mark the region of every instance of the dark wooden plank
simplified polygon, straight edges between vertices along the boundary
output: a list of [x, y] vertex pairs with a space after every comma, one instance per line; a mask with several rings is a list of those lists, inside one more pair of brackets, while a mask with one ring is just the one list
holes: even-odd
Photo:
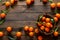
[[36, 27], [36, 21], [8, 21], [4, 22], [1, 26], [0, 24], [0, 28], [7, 28], [5, 27], [10, 26], [14, 28], [24, 27], [26, 25]]
[[44, 13], [22, 13], [16, 12], [18, 13], [14, 12], [15, 13], [12, 12], [10, 13], [6, 16], [6, 20], [10, 20], [14, 21], [18, 20], [16, 21], [36, 21], [39, 15]]

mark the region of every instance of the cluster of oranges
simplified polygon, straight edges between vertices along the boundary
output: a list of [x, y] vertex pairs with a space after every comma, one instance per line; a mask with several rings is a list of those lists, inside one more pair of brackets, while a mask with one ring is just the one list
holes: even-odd
[[34, 31], [33, 33], [34, 29], [33, 27], [25, 26], [24, 29], [25, 32], [28, 32], [28, 35], [31, 37], [35, 36], [34, 35]]
[[56, 22], [60, 19], [60, 14], [58, 13], [57, 12], [54, 16], [55, 23]]
[[[20, 31], [16, 32], [15, 36], [17, 37], [21, 37], [22, 36], [22, 32], [18, 32]], [[12, 27], [8, 26], [6, 29], [7, 32], [10, 33], [12, 32]], [[4, 32], [0, 31], [0, 37], [3, 37], [5, 35]]]
[[10, 2], [8, 1], [5, 2], [5, 6], [8, 7], [12, 6], [17, 3], [17, 0], [10, 0]]
[[52, 9], [57, 8], [55, 7], [60, 8], [60, 3], [59, 1], [56, 5], [56, 3], [51, 3], [50, 6]]
[[39, 22], [37, 23], [41, 31], [44, 31], [48, 33], [51, 31], [49, 30], [53, 28], [53, 24], [51, 20], [52, 19], [44, 16], [41, 18], [41, 22]]

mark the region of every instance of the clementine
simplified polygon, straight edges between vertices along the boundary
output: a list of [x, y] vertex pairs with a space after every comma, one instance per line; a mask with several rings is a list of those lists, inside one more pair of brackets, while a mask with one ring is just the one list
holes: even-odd
[[55, 3], [51, 3], [50, 6], [51, 8], [55, 8], [56, 6], [56, 4]]
[[13, 31], [12, 30], [12, 27], [9, 26], [5, 29], [9, 32]]
[[60, 2], [58, 2], [57, 5], [58, 8], [60, 8]]
[[58, 13], [57, 12], [55, 16], [58, 18], [60, 18], [60, 14]]
[[0, 17], [1, 15], [1, 18], [5, 18], [6, 16], [6, 14], [5, 13], [1, 13]]
[[40, 29], [43, 30], [46, 28], [43, 26], [41, 26]]
[[46, 18], [45, 22], [46, 20], [46, 22], [50, 22], [50, 18]]
[[37, 27], [35, 30], [35, 33], [39, 33], [39, 31]]
[[50, 29], [46, 27], [45, 30], [45, 32], [49, 32], [50, 30]]
[[26, 4], [28, 5], [31, 5], [31, 0], [26, 0]]
[[54, 21], [57, 22], [58, 20], [58, 18], [56, 17], [54, 17]]
[[4, 33], [2, 32], [0, 32], [0, 37], [3, 37], [4, 35]]
[[12, 6], [13, 4], [14, 6], [15, 0], [10, 0]]
[[43, 40], [43, 37], [42, 36], [38, 36], [38, 40]]
[[34, 32], [30, 32], [29, 35], [31, 37], [35, 36], [34, 35]]
[[29, 29], [28, 25], [27, 27], [26, 25], [24, 28], [25, 31], [28, 31]]
[[54, 31], [54, 36], [58, 36], [59, 33], [56, 31], [55, 33]]
[[33, 27], [29, 27], [29, 32], [31, 32], [35, 29]]
[[22, 32], [16, 32], [16, 37], [21, 37], [22, 36]]
[[46, 17], [42, 17], [42, 21], [45, 21]]
[[8, 0], [5, 4], [6, 7], [9, 7], [11, 5], [9, 1]]
[[50, 28], [51, 27], [51, 23], [46, 23], [46, 27]]

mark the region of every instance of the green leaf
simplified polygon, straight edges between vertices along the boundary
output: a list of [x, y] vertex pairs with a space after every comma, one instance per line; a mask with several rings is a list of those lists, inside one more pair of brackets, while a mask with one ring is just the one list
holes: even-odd
[[52, 1], [54, 0], [49, 0], [50, 3], [54, 2]]
[[53, 18], [52, 20], [51, 18], [51, 22], [54, 24], [55, 23]]
[[4, 19], [0, 21], [0, 25], [4, 23], [5, 21], [5, 19]]
[[3, 1], [1, 0], [0, 0], [1, 3]]
[[56, 32], [58, 30], [58, 26], [55, 30]]

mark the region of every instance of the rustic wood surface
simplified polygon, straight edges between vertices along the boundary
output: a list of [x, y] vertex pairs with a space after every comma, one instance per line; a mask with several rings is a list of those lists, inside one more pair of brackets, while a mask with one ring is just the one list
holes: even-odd
[[[49, 13], [47, 14], [52, 14], [49, 4], [51, 3], [48, 3], [45, 7], [42, 3], [42, 2], [39, 1], [41, 0], [35, 0], [35, 2], [34, 6], [29, 9], [26, 8], [26, 4], [25, 1], [19, 2], [18, 2], [17, 6], [13, 9], [10, 8], [10, 12], [8, 13], [6, 17], [6, 21], [1, 25], [0, 26], [0, 30], [4, 30], [5, 32], [5, 28], [9, 26], [13, 27], [15, 31], [16, 31], [20, 30], [17, 28], [24, 27], [26, 25], [30, 26], [37, 27], [36, 25], [36, 21], [38, 17], [38, 15], [40, 15], [44, 13], [45, 12]], [[44, 40], [56, 40], [52, 37], [48, 36], [44, 36]], [[0, 10], [6, 9], [5, 8], [5, 7], [1, 5], [1, 2], [0, 5]], [[22, 40], [31, 40], [28, 38], [26, 39], [25, 36], [22, 36]], [[3, 40], [8, 40], [6, 36], [4, 36]], [[60, 0], [54, 0], [54, 2], [57, 2], [55, 3], [60, 2]], [[33, 40], [37, 40], [35, 36], [33, 39]], [[59, 40], [60, 40], [60, 36], [56, 39]], [[1, 0], [4, 1], [6, 0]], [[60, 24], [60, 23], [59, 22], [59, 24]], [[60, 32], [60, 31], [59, 30], [59, 32]]]

